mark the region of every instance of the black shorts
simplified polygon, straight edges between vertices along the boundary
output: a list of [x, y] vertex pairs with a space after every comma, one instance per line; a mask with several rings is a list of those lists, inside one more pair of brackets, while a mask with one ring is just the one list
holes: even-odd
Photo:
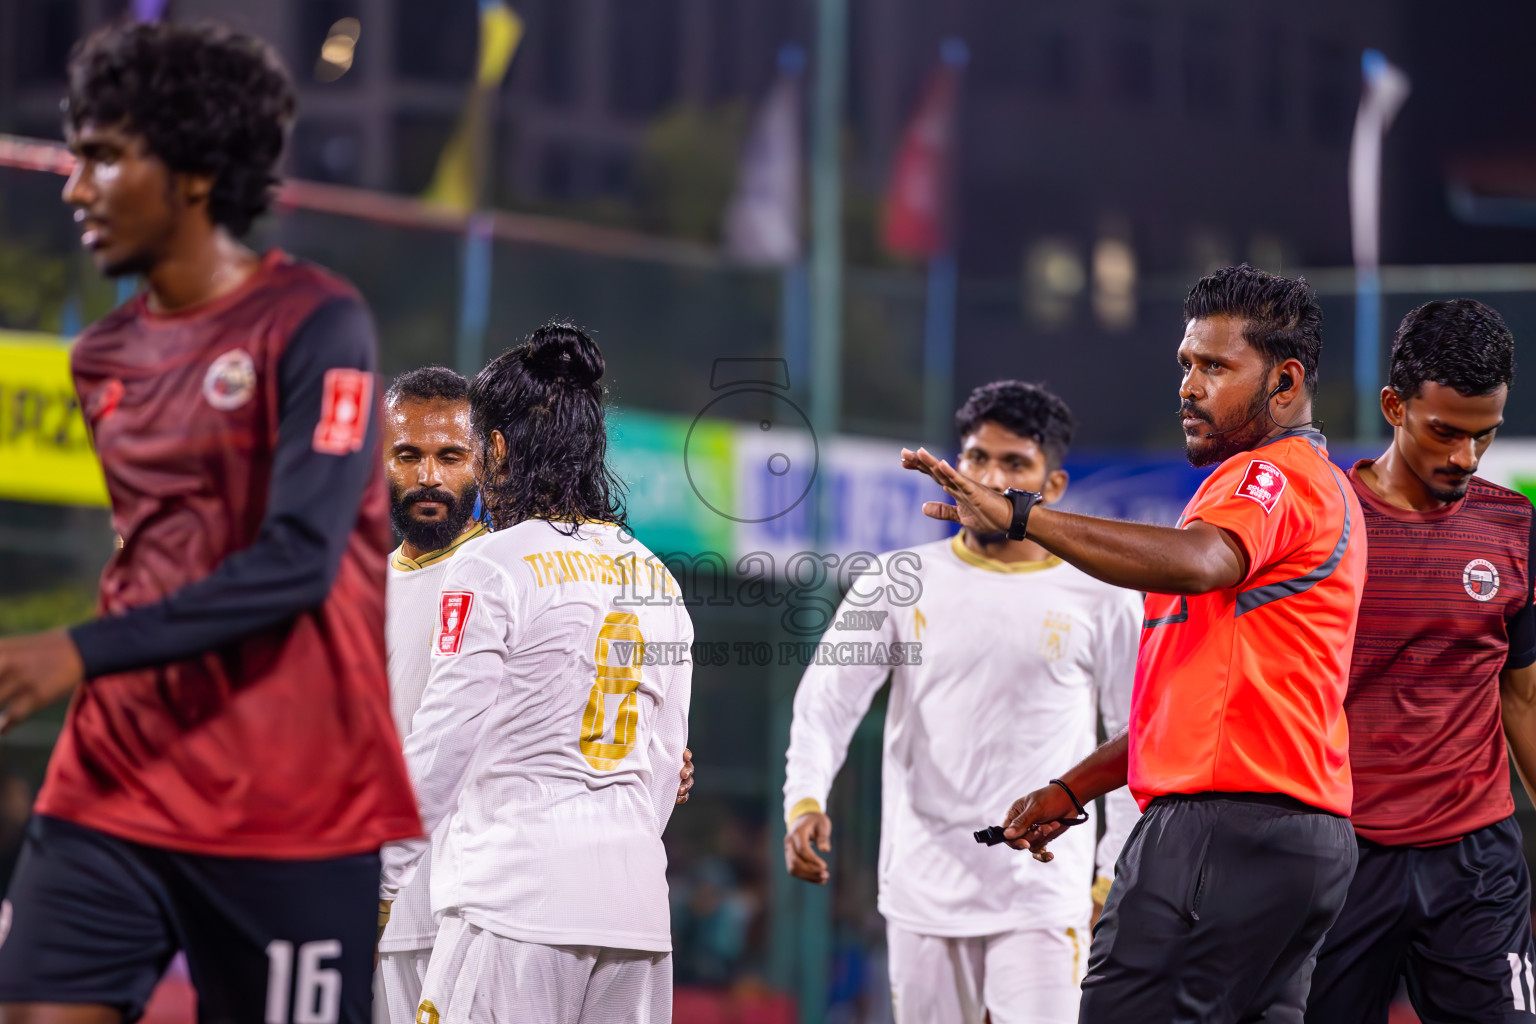
[[1479, 830], [1454, 843], [1428, 848], [1391, 847], [1358, 838], [1359, 865], [1338, 920], [1330, 931], [1318, 959], [1306, 1016], [1307, 1024], [1385, 1024], [1400, 982], [1405, 979], [1411, 1000], [1424, 1024], [1536, 1022], [1531, 921], [1531, 889], [1519, 829], [1512, 817]]
[[1182, 1024], [1301, 1023], [1314, 956], [1343, 902], [1357, 853], [1349, 821], [1277, 795], [1213, 793], [1156, 798], [1134, 828], [1117, 864], [1114, 882], [1092, 939], [1079, 1016], [1080, 1024], [1142, 1024], [1176, 1021]]
[[21, 857], [0, 910], [0, 1001], [106, 1005], [135, 1021], [175, 952], [183, 949], [198, 997], [200, 1021], [243, 1024], [368, 1024], [371, 1013], [371, 983], [380, 861], [377, 852], [312, 862], [216, 857], [172, 852], [132, 843], [58, 818], [34, 816], [28, 824]]

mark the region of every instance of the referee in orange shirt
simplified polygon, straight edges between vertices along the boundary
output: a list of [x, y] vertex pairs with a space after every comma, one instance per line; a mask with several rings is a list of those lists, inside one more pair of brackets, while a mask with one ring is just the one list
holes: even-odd
[[1358, 856], [1348, 816], [1352, 798], [1343, 703], [1366, 566], [1365, 534], [1357, 496], [1328, 456], [1311, 414], [1321, 342], [1321, 312], [1308, 286], [1240, 265], [1203, 278], [1186, 296], [1180, 396], [1187, 457], [1197, 466], [1220, 464], [1187, 505], [1178, 528], [1109, 521], [1036, 506], [1039, 495], [986, 489], [924, 451], [903, 451], [903, 465], [930, 474], [957, 501], [955, 506], [930, 501], [923, 511], [974, 530], [1025, 537], [1107, 583], [1148, 592], [1129, 729], [1047, 786], [1016, 801], [1007, 817], [1007, 839], [1048, 861], [1047, 845], [1089, 801], [1128, 783], [1145, 812], [1122, 852], [1111, 891], [1093, 936], [1079, 1022], [1301, 1022], [1317, 949], [1341, 908]]

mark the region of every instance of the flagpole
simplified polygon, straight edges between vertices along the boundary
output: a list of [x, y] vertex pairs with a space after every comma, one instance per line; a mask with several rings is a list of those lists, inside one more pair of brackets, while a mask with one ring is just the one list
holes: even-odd
[[928, 267], [923, 362], [924, 442], [945, 452], [950, 438], [953, 395], [955, 324], [957, 311], [958, 267], [953, 249], [947, 246], [930, 260]]
[[477, 374], [484, 360], [484, 344], [489, 322], [493, 250], [492, 217], [478, 209], [469, 215], [466, 225], [461, 253], [461, 289], [456, 340], [456, 362], [459, 372], [471, 378]]
[[809, 326], [811, 298], [808, 268], [803, 258], [799, 258], [782, 268], [780, 276], [780, 313], [784, 356], [787, 364], [792, 393], [802, 395], [810, 393], [811, 363], [811, 343]]
[[1354, 128], [1349, 163], [1349, 178], [1353, 253], [1356, 271], [1355, 377], [1356, 395], [1356, 437], [1362, 442], [1372, 441], [1379, 435], [1380, 347], [1382, 311], [1379, 265], [1381, 158], [1383, 137], [1410, 90], [1406, 75], [1391, 65], [1380, 51], [1367, 49], [1362, 58], [1364, 89]]
[[466, 376], [474, 376], [482, 366], [490, 313], [491, 287], [494, 240], [492, 216], [483, 208], [494, 139], [499, 89], [522, 36], [522, 23], [504, 0], [478, 0], [479, 35], [477, 67], [466, 110], [466, 130], [468, 173], [468, 198], [461, 261], [461, 285], [455, 348], [456, 367]]
[[841, 242], [841, 169], [840, 154], [847, 39], [847, 0], [818, 0], [817, 68], [813, 108], [811, 297], [812, 301], [812, 424], [824, 443], [839, 429], [841, 386], [842, 247]]
[[486, 332], [489, 324], [493, 247], [490, 219], [482, 210], [488, 161], [487, 157], [495, 109], [495, 93], [477, 88], [470, 129], [471, 209], [466, 220], [461, 259], [461, 289], [456, 344], [456, 361], [459, 372], [469, 377], [475, 376], [483, 364]]
[[[824, 453], [840, 427], [842, 379], [842, 186], [841, 151], [848, 41], [848, 0], [818, 0], [811, 172], [812, 240], [809, 276], [811, 311], [811, 423]], [[831, 886], [797, 884], [800, 911], [795, 934], [800, 1024], [821, 1024], [825, 1017], [830, 982], [831, 940]], [[830, 541], [835, 512], [831, 507], [832, 492], [824, 486], [827, 473], [817, 473], [813, 496], [814, 539], [819, 550]]]
[[[958, 296], [958, 275], [953, 186], [957, 143], [951, 139], [944, 176], [945, 188], [940, 200], [944, 204], [941, 222], [945, 229], [941, 248], [930, 260], [928, 265], [923, 364], [924, 374], [923, 413], [925, 442], [946, 451], [950, 440], [954, 381], [954, 359]], [[969, 54], [966, 43], [952, 36], [942, 42], [940, 49], [941, 62], [959, 72], [968, 62]]]

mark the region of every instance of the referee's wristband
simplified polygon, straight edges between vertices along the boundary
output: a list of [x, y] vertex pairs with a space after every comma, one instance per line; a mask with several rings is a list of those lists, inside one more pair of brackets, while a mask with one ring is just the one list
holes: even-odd
[[1034, 506], [1043, 500], [1043, 493], [1009, 488], [1004, 491], [1004, 495], [1011, 501], [1013, 508], [1012, 520], [1006, 534], [1009, 540], [1020, 541], [1025, 539], [1030, 512]]

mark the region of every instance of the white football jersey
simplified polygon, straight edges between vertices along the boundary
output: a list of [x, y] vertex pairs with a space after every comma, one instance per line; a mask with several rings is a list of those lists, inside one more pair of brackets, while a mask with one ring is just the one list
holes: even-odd
[[[822, 809], [856, 727], [888, 675], [892, 683], [884, 734], [882, 818], [878, 880], [880, 910], [887, 920], [918, 934], [968, 938], [1030, 927], [1080, 928], [1086, 922], [1095, 875], [1094, 821], [1069, 830], [1052, 844], [1055, 861], [1038, 863], [1028, 853], [977, 844], [973, 832], [1002, 822], [1011, 802], [1063, 773], [1095, 748], [1098, 715], [1111, 736], [1126, 727], [1143, 609], [1140, 595], [1104, 584], [1056, 558], [1037, 563], [1004, 563], [974, 554], [957, 537], [881, 556], [879, 568], [857, 578], [796, 692], [784, 792], [788, 821], [809, 809]], [[1107, 797], [1107, 831], [1098, 846], [1098, 875], [1108, 877], [1139, 811], [1124, 788]]]
[[[391, 555], [386, 594], [386, 641], [392, 717], [402, 741], [407, 736], [427, 683], [439, 592], [449, 560], [468, 542], [486, 533], [485, 524], [473, 523], [447, 548], [421, 556], [420, 560], [409, 559], [398, 549]], [[431, 948], [437, 929], [430, 901], [430, 854], [424, 854], [412, 883], [400, 892], [392, 907], [390, 919], [378, 945], [381, 952], [398, 952]], [[440, 825], [433, 834], [433, 845], [440, 844], [444, 828]]]
[[[438, 599], [427, 688], [404, 745], [426, 829], [452, 815], [432, 866], [433, 913], [456, 913], [478, 928], [525, 942], [669, 951], [671, 947], [665, 852], [660, 838], [675, 802], [691, 693], [692, 625], [673, 576], [647, 548], [609, 524], [584, 524], [571, 536], [572, 525], [531, 520], [476, 540], [450, 562]], [[407, 886], [428, 841], [420, 839], [389, 844], [384, 848], [384, 898]]]

